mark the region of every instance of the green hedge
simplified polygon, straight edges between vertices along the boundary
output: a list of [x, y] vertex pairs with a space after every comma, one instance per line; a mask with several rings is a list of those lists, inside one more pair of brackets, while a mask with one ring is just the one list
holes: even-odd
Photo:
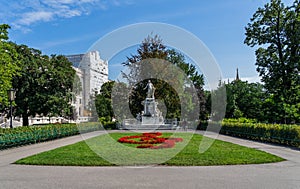
[[37, 126], [19, 127], [11, 129], [0, 129], [0, 150], [8, 148], [13, 147], [41, 142], [60, 138], [75, 135], [80, 133], [84, 133], [98, 130], [102, 128], [99, 123], [82, 123], [77, 125], [75, 124], [51, 124], [44, 126]]
[[[300, 147], [300, 126], [296, 125], [274, 124], [252, 123], [230, 122], [226, 120], [222, 122], [222, 127], [220, 133], [223, 134], [243, 138], [259, 141], [279, 144], [296, 147]], [[206, 130], [208, 124], [201, 124], [198, 128], [202, 130]]]

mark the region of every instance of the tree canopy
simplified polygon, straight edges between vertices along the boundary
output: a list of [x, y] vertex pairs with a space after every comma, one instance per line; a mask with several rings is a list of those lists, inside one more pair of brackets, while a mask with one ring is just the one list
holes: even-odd
[[[183, 107], [180, 105], [183, 101], [185, 104], [185, 109], [193, 110], [199, 101], [198, 98], [200, 99], [202, 110], [203, 112], [205, 108], [204, 103], [204, 93], [203, 89], [204, 81], [203, 75], [199, 74], [195, 66], [186, 62], [184, 55], [172, 49], [168, 49], [163, 43], [161, 38], [157, 35], [153, 36], [147, 36], [137, 50], [137, 54], [127, 57], [127, 61], [122, 64], [129, 68], [129, 73], [123, 73], [123, 77], [127, 79], [129, 85], [134, 85], [129, 101], [130, 108], [133, 116], [139, 113], [143, 110], [142, 102], [146, 96], [145, 88], [149, 78], [155, 87], [155, 98], [162, 102], [164, 107], [159, 107], [167, 118], [179, 118]], [[194, 96], [189, 95], [194, 87], [196, 91]], [[163, 78], [167, 78], [167, 83]], [[196, 101], [197, 103], [192, 103]]]
[[277, 116], [280, 118], [276, 121], [287, 123], [296, 122], [300, 122], [300, 103], [299, 99], [300, 81], [300, 73], [299, 75], [300, 66], [300, 2], [297, 0], [290, 6], [286, 6], [279, 0], [271, 0], [271, 2], [266, 4], [263, 8], [259, 8], [254, 14], [246, 28], [246, 38], [244, 43], [251, 47], [258, 47], [255, 53], [257, 70], [262, 78], [268, 93], [273, 96], [272, 98], [277, 107]]
[[244, 117], [254, 119], [263, 120], [263, 103], [267, 97], [264, 91], [263, 85], [259, 83], [248, 83], [247, 81], [235, 80], [230, 83], [226, 84], [227, 104], [226, 113], [225, 117], [228, 118], [237, 118]]
[[10, 26], [6, 24], [2, 24], [1, 26], [0, 24], [0, 111], [4, 111], [2, 110], [7, 106], [8, 102], [7, 91], [8, 89], [12, 88], [12, 78], [18, 74], [19, 68], [19, 64], [18, 55], [15, 49], [12, 44], [8, 40], [8, 30]]
[[111, 95], [112, 93], [112, 89], [115, 82], [114, 81], [110, 81], [105, 83], [101, 86], [100, 94], [96, 95], [95, 102], [96, 109], [97, 111], [98, 117], [103, 118], [102, 120], [107, 122], [111, 121], [114, 115], [113, 116], [112, 104], [111, 99], [112, 99]]
[[17, 106], [15, 114], [17, 116], [22, 116], [23, 120], [23, 125], [28, 125], [28, 117], [31, 116], [41, 115], [46, 116], [63, 116], [67, 117], [72, 115], [72, 109], [71, 104], [73, 83], [75, 74], [75, 70], [71, 67], [71, 63], [63, 56], [59, 55], [53, 55], [50, 57], [42, 54], [39, 50], [27, 47], [26, 45], [15, 45], [15, 49], [19, 55], [19, 59], [21, 63], [21, 69], [18, 75], [13, 78], [13, 87], [17, 90], [15, 102]]

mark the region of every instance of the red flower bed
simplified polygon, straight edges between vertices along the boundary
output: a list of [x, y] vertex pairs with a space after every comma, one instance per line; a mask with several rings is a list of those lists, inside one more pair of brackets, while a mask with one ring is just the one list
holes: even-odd
[[[118, 139], [118, 142], [122, 143], [137, 144], [141, 144], [136, 148], [147, 148], [154, 149], [171, 148], [175, 146], [176, 142], [182, 142], [183, 140], [182, 138], [162, 137], [162, 133], [158, 132], [155, 132], [151, 133], [142, 133], [141, 135], [127, 136], [122, 137]], [[155, 144], [160, 144], [158, 145], [153, 145]]]

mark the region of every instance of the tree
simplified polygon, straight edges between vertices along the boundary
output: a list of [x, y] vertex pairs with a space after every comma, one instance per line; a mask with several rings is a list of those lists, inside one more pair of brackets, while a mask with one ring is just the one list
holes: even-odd
[[243, 117], [261, 120], [265, 121], [263, 117], [264, 116], [263, 103], [267, 97], [267, 96], [262, 85], [263, 84], [255, 83], [249, 83], [246, 81], [236, 80], [224, 85], [226, 86], [227, 102], [226, 113], [225, 117], [228, 118], [236, 118]]
[[211, 91], [210, 97], [209, 99], [211, 102], [210, 109], [211, 107], [211, 115], [210, 119], [214, 121], [220, 121], [225, 117], [226, 103], [227, 98], [226, 93], [226, 88], [225, 83], [222, 82], [221, 79], [219, 81], [218, 88], [214, 90]]
[[[186, 89], [186, 93], [185, 91], [182, 95], [188, 95], [183, 98], [189, 98], [188, 96], [194, 93], [190, 92], [187, 92], [190, 88], [195, 88], [196, 90], [196, 95], [198, 95], [191, 98], [193, 98], [192, 102], [193, 101], [197, 100], [198, 102], [200, 113], [200, 117], [198, 117], [202, 120], [207, 120], [207, 116], [209, 113], [207, 109], [206, 108], [206, 100], [203, 87], [204, 85], [204, 78], [202, 74], [199, 74], [196, 68], [193, 64], [186, 63], [185, 58], [183, 54], [179, 53], [173, 49], [171, 49], [167, 51], [168, 55], [167, 60], [182, 70], [187, 77], [190, 82], [191, 80], [190, 86], [185, 83], [181, 83], [181, 85], [187, 86]], [[178, 75], [175, 77], [180, 81], [187, 81], [184, 79], [178, 79]], [[187, 103], [185, 104], [189, 104], [191, 103]]]
[[[203, 88], [204, 82], [203, 75], [198, 74], [196, 67], [190, 64], [186, 63], [183, 55], [174, 50], [169, 49], [162, 43], [162, 39], [157, 35], [153, 36], [148, 36], [142, 43], [137, 50], [137, 54], [127, 58], [127, 61], [122, 64], [129, 68], [129, 73], [123, 73], [123, 77], [127, 80], [130, 86], [133, 86], [129, 100], [130, 109], [133, 115], [135, 115], [143, 110], [142, 102], [146, 96], [145, 88], [149, 77], [155, 88], [155, 98], [163, 102], [167, 110], [164, 112], [167, 118], [179, 118], [182, 112], [181, 103], [184, 103], [184, 110], [191, 111], [195, 109], [198, 102], [194, 103], [199, 96], [202, 103], [204, 99], [204, 93]], [[190, 95], [194, 89], [196, 87], [195, 96]], [[167, 82], [162, 78], [167, 78], [168, 82]], [[204, 103], [200, 106], [204, 108]], [[141, 79], [146, 78], [148, 79]]]
[[256, 51], [256, 62], [257, 70], [262, 78], [268, 93], [273, 95], [273, 99], [280, 107], [277, 112], [281, 122], [287, 123], [294, 122], [299, 122], [300, 118], [298, 117], [300, 109], [296, 110], [295, 105], [299, 106], [299, 99], [298, 94], [300, 82], [300, 74], [299, 76], [300, 65], [300, 4], [298, 0], [296, 0], [292, 6], [287, 7], [279, 0], [271, 0], [271, 2], [266, 4], [263, 8], [259, 8], [253, 16], [250, 23], [246, 26], [246, 38], [244, 43], [251, 47], [257, 46], [259, 47]]
[[108, 121], [112, 121], [113, 115], [112, 102], [112, 98], [111, 96], [113, 87], [115, 82], [114, 81], [110, 81], [105, 83], [101, 86], [100, 94], [96, 95], [95, 102], [95, 104], [97, 112], [99, 118], [104, 118], [101, 120], [108, 122]]
[[46, 70], [42, 74], [46, 81], [46, 85], [41, 88], [41, 92], [46, 95], [46, 103], [43, 110], [42, 114], [50, 116], [63, 116], [69, 118], [73, 115], [73, 109], [70, 102], [72, 101], [73, 94], [72, 91], [74, 89], [75, 79], [75, 71], [72, 67], [72, 63], [63, 55], [51, 55], [49, 62], [46, 66], [47, 66]]
[[[127, 57], [127, 61], [122, 64], [130, 69], [129, 73], [122, 73], [123, 77], [128, 81], [129, 86], [133, 86], [134, 90], [132, 90], [129, 100], [129, 104], [132, 115], [136, 115], [143, 110], [143, 106], [141, 102], [146, 98], [146, 93], [145, 88], [149, 79], [145, 80], [141, 79], [145, 76], [147, 76], [150, 78], [156, 89], [155, 94], [156, 99], [161, 99], [167, 106], [170, 105], [170, 106], [167, 117], [177, 115], [178, 118], [178, 104], [173, 103], [179, 101], [173, 99], [176, 98], [176, 95], [167, 95], [165, 91], [172, 91], [167, 83], [161, 80], [156, 79], [155, 75], [150, 75], [152, 74], [148, 72], [155, 72], [159, 73], [159, 69], [162, 67], [157, 64], [152, 64], [156, 59], [163, 60], [167, 60], [168, 53], [166, 47], [163, 45], [162, 40], [158, 35], [153, 36], [147, 36], [137, 50], [137, 54], [130, 57]], [[164, 97], [172, 97], [168, 99]]]
[[63, 56], [52, 55], [51, 58], [43, 54], [39, 50], [27, 47], [26, 45], [15, 45], [15, 48], [18, 53], [21, 64], [21, 68], [20, 75], [14, 77], [13, 82], [13, 87], [17, 90], [15, 102], [17, 106], [15, 115], [22, 116], [24, 126], [29, 125], [28, 118], [32, 116], [40, 115], [45, 116], [63, 116], [67, 117], [72, 116], [72, 109], [71, 104], [73, 83], [75, 72], [71, 66], [72, 64]]
[[4, 109], [8, 104], [7, 90], [11, 88], [12, 88], [12, 78], [18, 74], [19, 68], [19, 64], [18, 55], [11, 42], [8, 42], [8, 30], [10, 26], [6, 24], [2, 24], [1, 26], [0, 24], [0, 111], [3, 111]]

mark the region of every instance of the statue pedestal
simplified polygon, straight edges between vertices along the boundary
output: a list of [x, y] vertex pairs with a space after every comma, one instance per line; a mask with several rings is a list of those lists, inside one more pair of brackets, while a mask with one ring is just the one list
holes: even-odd
[[152, 117], [142, 116], [142, 125], [160, 125], [164, 123], [163, 120], [163, 118], [161, 117]]
[[138, 113], [136, 119], [127, 119], [123, 120], [122, 127], [124, 129], [145, 130], [152, 130], [154, 131], [160, 129], [166, 129], [164, 130], [171, 129], [176, 129], [177, 127], [177, 121], [175, 126], [173, 123], [165, 123], [164, 117], [162, 115], [162, 111], [161, 113], [157, 106], [158, 104], [159, 103], [155, 101], [154, 95], [154, 91], [148, 91], [147, 97], [143, 102], [142, 100], [142, 104], [144, 107], [144, 111], [141, 112], [143, 113]]
[[156, 115], [157, 103], [154, 98], [146, 98], [142, 103], [144, 107], [144, 111], [143, 115], [148, 116], [152, 116]]
[[157, 103], [154, 98], [146, 98], [142, 103], [144, 106], [144, 111], [142, 115], [142, 125], [145, 124], [149, 125], [153, 124], [155, 125], [159, 124], [163, 124], [164, 122], [164, 120], [160, 112], [157, 107]]

